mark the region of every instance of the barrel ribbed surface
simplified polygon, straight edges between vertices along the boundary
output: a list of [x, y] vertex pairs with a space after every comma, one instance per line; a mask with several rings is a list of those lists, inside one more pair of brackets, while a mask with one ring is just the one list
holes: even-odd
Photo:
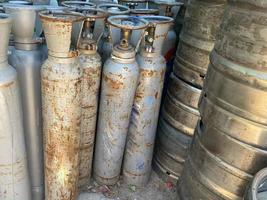
[[[184, 20], [184, 25], [181, 34], [174, 64], [174, 70], [170, 77], [167, 93], [162, 106], [158, 131], [158, 139], [155, 152], [154, 161], [154, 168], [162, 177], [173, 180], [177, 180], [181, 173], [187, 154], [188, 148], [191, 142], [197, 123], [200, 118], [200, 114], [198, 110], [198, 103], [203, 85], [203, 81], [209, 64], [209, 55], [214, 46], [215, 39], [221, 22], [226, 1], [222, 0], [213, 1], [207, 0], [193, 0], [188, 2]], [[170, 146], [170, 139], [172, 141]]]
[[267, 29], [267, 7], [264, 1], [235, 0], [228, 2], [216, 44], [210, 56], [210, 63], [206, 78], [204, 87], [199, 105], [201, 120], [198, 125], [184, 172], [179, 182], [178, 191], [181, 200], [201, 199], [214, 200], [220, 199], [231, 200], [237, 200], [242, 199], [251, 180], [256, 173], [267, 165], [267, 141], [266, 137], [267, 129], [267, 106], [266, 102], [267, 96], [267, 53], [265, 49], [267, 45], [267, 37], [266, 33]]

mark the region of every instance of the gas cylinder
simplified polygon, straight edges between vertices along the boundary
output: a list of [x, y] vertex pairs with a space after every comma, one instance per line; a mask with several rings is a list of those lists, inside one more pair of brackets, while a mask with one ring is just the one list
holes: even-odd
[[[73, 34], [73, 26], [77, 24], [81, 26], [84, 16], [79, 13], [67, 11], [42, 11], [40, 14], [48, 49], [48, 58], [42, 66], [41, 71], [42, 103], [44, 146], [45, 194], [46, 200], [76, 200], [77, 196], [78, 174], [80, 135], [81, 113], [81, 85], [82, 71], [79, 64], [78, 55], [76, 48], [79, 34]], [[72, 35], [76, 37], [72, 40]]]
[[119, 3], [122, 5], [128, 6], [131, 10], [136, 9], [143, 9], [148, 8], [148, 1], [150, 0], [119, 0]]
[[0, 153], [0, 200], [31, 200], [31, 192], [29, 174], [28, 170], [24, 135], [23, 134], [23, 120], [19, 87], [18, 83], [17, 74], [14, 68], [9, 65], [7, 56], [9, 37], [12, 24], [12, 18], [6, 14], [0, 14], [0, 36], [1, 40], [0, 47], [0, 119], [0, 144], [1, 148]]
[[80, 156], [79, 171], [79, 186], [82, 186], [90, 180], [94, 145], [95, 133], [97, 116], [99, 91], [101, 75], [102, 64], [100, 55], [97, 52], [97, 44], [96, 44], [104, 29], [104, 26], [97, 26], [103, 23], [107, 15], [105, 11], [98, 9], [87, 9], [82, 12], [86, 15], [86, 19], [84, 22], [81, 35], [79, 41], [78, 48], [80, 52], [79, 59], [81, 67], [83, 71], [82, 82], [82, 107], [81, 132]]
[[130, 10], [131, 15], [136, 16], [151, 15], [157, 15], [159, 14], [159, 10], [157, 9], [152, 9], [146, 8], [148, 9], [131, 9], [131, 12]]
[[[108, 25], [121, 29], [121, 39], [120, 43], [114, 46], [111, 57], [106, 61], [103, 68], [102, 77], [100, 102], [97, 129], [96, 144], [94, 162], [94, 169], [93, 174], [96, 181], [101, 184], [112, 185], [116, 183], [119, 179], [123, 155], [131, 112], [132, 106], [134, 99], [135, 91], [137, 86], [139, 73], [139, 67], [135, 59], [136, 49], [139, 46], [134, 47], [130, 42], [131, 32], [135, 30], [142, 29], [143, 33], [148, 24], [146, 20], [130, 16], [120, 15], [108, 17]], [[141, 41], [141, 36], [138, 40]]]
[[40, 46], [42, 40], [36, 36], [34, 32], [37, 13], [40, 9], [40, 7], [32, 6], [25, 6], [8, 5], [4, 6], [6, 13], [8, 13], [12, 16], [13, 20], [12, 32], [14, 37], [14, 43], [15, 47], [10, 55], [8, 59], [10, 64], [17, 70], [19, 83], [21, 91], [22, 102], [23, 118], [24, 132], [26, 143], [27, 156], [32, 190], [32, 198], [35, 200], [43, 200], [44, 196], [43, 159], [43, 146], [41, 103], [40, 69], [44, 59], [44, 56]]
[[[105, 29], [103, 35], [100, 40], [98, 44], [98, 52], [100, 53], [102, 60], [103, 64], [111, 55], [113, 44], [113, 43], [117, 44], [119, 42], [120, 38], [120, 34], [119, 29], [113, 27], [109, 28], [111, 29], [110, 31], [106, 22], [105, 27]], [[108, 12], [108, 16], [121, 15], [127, 15], [130, 13], [130, 9], [127, 7], [122, 5], [114, 4], [101, 4], [97, 6], [99, 7], [97, 8], [105, 10]], [[111, 32], [114, 32], [112, 33], [113, 38], [111, 40]], [[115, 30], [117, 32], [115, 33], [114, 33]]]
[[95, 4], [91, 2], [79, 1], [63, 1], [61, 4], [66, 7], [78, 9], [91, 8], [92, 8], [97, 6]]
[[[164, 56], [166, 60], [168, 65], [172, 65], [172, 62], [174, 58], [176, 50], [177, 42], [177, 37], [175, 32], [173, 26], [172, 26], [166, 35], [166, 39], [162, 47], [162, 53]], [[156, 0], [155, 3], [156, 3], [160, 6], [163, 6], [165, 10], [164, 11], [163, 15], [165, 16], [172, 17], [176, 17], [177, 13], [174, 14], [172, 11], [173, 8], [177, 8], [178, 12], [183, 3], [179, 2], [170, 1], [166, 1]], [[161, 16], [161, 11], [160, 14]]]
[[140, 70], [140, 74], [138, 86], [136, 92], [130, 121], [124, 158], [123, 171], [123, 176], [124, 180], [127, 184], [141, 186], [146, 185], [149, 179], [151, 171], [151, 165], [153, 154], [154, 143], [160, 107], [162, 91], [164, 82], [164, 76], [166, 68], [166, 62], [164, 58], [161, 54], [161, 51], [165, 36], [169, 29], [173, 20], [173, 18], [161, 16], [144, 16], [143, 18], [149, 22], [149, 26], [146, 30], [146, 35], [140, 52], [137, 56], [137, 60]]

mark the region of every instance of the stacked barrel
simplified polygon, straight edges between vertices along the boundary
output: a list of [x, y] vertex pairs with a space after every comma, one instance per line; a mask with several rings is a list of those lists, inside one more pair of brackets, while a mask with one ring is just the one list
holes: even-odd
[[184, 25], [182, 30], [174, 64], [174, 69], [171, 75], [167, 93], [163, 104], [159, 121], [158, 132], [158, 136], [153, 165], [156, 172], [164, 178], [172, 180], [177, 180], [182, 170], [185, 159], [188, 153], [188, 148], [193, 136], [195, 128], [200, 117], [198, 109], [198, 103], [203, 85], [203, 81], [209, 64], [209, 55], [214, 46], [215, 38], [220, 25], [225, 5], [226, 0], [218, 0], [214, 1], [208, 0], [191, 0], [188, 3], [184, 21]]
[[243, 199], [246, 189], [254, 175], [261, 169], [267, 166], [267, 53], [266, 49], [267, 45], [267, 1], [263, 0], [229, 0], [215, 46], [210, 57], [210, 63], [204, 87], [199, 105], [201, 120], [198, 124], [195, 134], [194, 141], [191, 147], [189, 156], [186, 162], [184, 170], [178, 186], [178, 192], [181, 200], [193, 200], [197, 199], [214, 200], [232, 200]]

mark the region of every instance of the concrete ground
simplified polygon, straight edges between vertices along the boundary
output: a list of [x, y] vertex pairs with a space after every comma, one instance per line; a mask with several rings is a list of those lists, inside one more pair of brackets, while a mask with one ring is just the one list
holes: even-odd
[[176, 186], [169, 182], [164, 182], [159, 178], [155, 172], [153, 172], [150, 181], [146, 187], [139, 188], [123, 184], [121, 180], [117, 185], [113, 186], [100, 186], [94, 181], [90, 184], [81, 189], [80, 194], [78, 200], [177, 200]]

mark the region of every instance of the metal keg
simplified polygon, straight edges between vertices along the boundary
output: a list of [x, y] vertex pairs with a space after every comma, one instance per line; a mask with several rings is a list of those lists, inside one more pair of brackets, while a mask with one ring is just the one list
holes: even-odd
[[188, 153], [189, 146], [192, 140], [191, 136], [178, 131], [172, 126], [161, 116], [160, 116], [158, 125], [156, 145], [153, 161], [153, 168], [160, 177], [165, 181], [171, 181], [176, 182], [181, 173], [183, 169], [183, 165], [186, 157]]
[[43, 200], [44, 196], [43, 150], [42, 118], [41, 105], [41, 90], [40, 71], [45, 57], [41, 47], [43, 39], [37, 36], [35, 32], [34, 33], [37, 16], [38, 18], [38, 13], [42, 8], [38, 6], [29, 6], [6, 5], [4, 6], [6, 13], [10, 14], [13, 18], [12, 32], [14, 37], [14, 43], [15, 47], [9, 56], [9, 63], [17, 70], [19, 83], [21, 91], [23, 91], [21, 95], [22, 99], [23, 121], [26, 142], [26, 146], [29, 170], [31, 182], [32, 194], [32, 198], [35, 200]]
[[196, 87], [201, 88], [203, 87], [203, 82], [209, 63], [209, 55], [214, 46], [215, 38], [219, 28], [223, 14], [225, 6], [226, 0], [206, 1], [208, 0], [193, 0], [188, 3], [187, 8], [185, 15], [183, 28], [180, 35], [179, 44], [176, 53], [176, 57], [174, 62], [174, 66], [173, 70], [175, 75], [185, 81], [190, 83]]
[[[93, 175], [97, 182], [101, 184], [112, 185], [116, 183], [119, 179], [120, 175], [123, 156], [133, 103], [138, 82], [139, 72], [139, 67], [135, 57], [138, 46], [135, 47], [130, 43], [131, 33], [136, 30], [142, 30], [144, 36], [144, 31], [148, 24], [148, 22], [144, 19], [131, 16], [117, 15], [108, 18], [108, 23], [112, 26], [121, 30], [121, 41], [114, 47], [110, 58], [104, 64], [102, 75], [100, 103], [97, 128], [96, 141], [96, 145], [94, 157], [94, 168]], [[139, 44], [141, 41], [141, 36], [139, 39]]]
[[265, 169], [260, 170], [254, 177], [251, 183], [250, 184], [249, 188], [246, 194], [244, 199], [247, 200], [266, 200], [267, 198], [267, 168], [263, 168]]
[[25, 141], [23, 129], [23, 117], [22, 110], [19, 84], [16, 70], [8, 64], [8, 56], [7, 56], [9, 37], [12, 24], [12, 16], [5, 14], [0, 14], [0, 35], [1, 39], [0, 48], [0, 120], [0, 148], [1, 146], [0, 155], [0, 200], [24, 200], [26, 199], [31, 200], [31, 190], [29, 172], [27, 164], [27, 159]]
[[[182, 166], [186, 159], [189, 146], [192, 140], [197, 123], [200, 118], [200, 114], [198, 110], [198, 102], [200, 98], [202, 86], [193, 79], [189, 79], [181, 73], [177, 75], [177, 70], [183, 69], [190, 70], [192, 65], [177, 65], [177, 62], [183, 60], [185, 64], [194, 61], [195, 68], [203, 69], [207, 68], [209, 59], [208, 57], [209, 53], [214, 46], [215, 36], [218, 30], [219, 25], [214, 23], [216, 22], [220, 23], [223, 13], [224, 5], [225, 1], [215, 1], [195, 0], [188, 3], [184, 21], [184, 26], [180, 38], [179, 45], [176, 55], [174, 71], [170, 76], [168, 84], [168, 87], [161, 111], [161, 118], [165, 120], [172, 128], [177, 135], [174, 139], [178, 140], [173, 143], [177, 145], [172, 149], [166, 148], [166, 140], [162, 139], [171, 131], [162, 130], [159, 126], [158, 134], [158, 138], [153, 165], [155, 170], [165, 179], [175, 181], [179, 178], [182, 170]], [[205, 51], [205, 56], [196, 53], [195, 49], [200, 48], [193, 46], [199, 44], [211, 47]], [[203, 76], [198, 73], [198, 80], [203, 81], [206, 69], [202, 71]], [[185, 51], [181, 51], [179, 48], [184, 48], [185, 43], [189, 48]], [[182, 151], [178, 152], [174, 149], [181, 149], [181, 146], [185, 148], [185, 153]], [[203, 59], [206, 63], [204, 68], [203, 67]], [[174, 151], [179, 154], [174, 155]], [[187, 43], [190, 43], [190, 47]]]
[[[267, 166], [267, 140], [266, 136], [267, 132], [267, 107], [266, 103], [267, 93], [267, 77], [266, 52], [262, 50], [267, 44], [266, 34], [263, 33], [267, 28], [267, 23], [258, 19], [262, 19], [267, 18], [266, 12], [267, 8], [266, 2], [262, 1], [246, 1], [238, 0], [228, 2], [216, 44], [210, 56], [210, 65], [205, 79], [205, 83], [199, 104], [200, 106], [200, 113], [202, 120], [199, 124], [184, 172], [179, 182], [178, 192], [181, 200], [186, 199], [194, 199], [198, 197], [209, 200], [220, 199], [242, 199], [254, 175], [261, 169]], [[201, 187], [187, 187], [190, 185], [201, 185]]]
[[[45, 194], [46, 200], [60, 200], [64, 199], [73, 200], [77, 199], [77, 189], [79, 177], [79, 158], [80, 136], [81, 114], [81, 107], [82, 99], [81, 92], [82, 70], [80, 66], [78, 58], [77, 45], [79, 34], [74, 33], [72, 30], [82, 30], [73, 28], [75, 24], [80, 27], [84, 18], [82, 14], [68, 11], [43, 11], [40, 14], [48, 48], [48, 58], [42, 66], [41, 71], [42, 101], [43, 125], [44, 142]], [[72, 35], [74, 38], [70, 39]]]
[[[173, 74], [171, 74], [167, 94], [165, 98], [164, 104], [162, 105], [161, 116], [162, 120], [158, 128], [158, 135], [156, 148], [154, 158], [153, 166], [156, 171], [161, 177], [165, 179], [169, 179], [173, 181], [177, 180], [182, 170], [182, 166], [186, 158], [189, 145], [191, 142], [197, 122], [201, 118], [198, 109], [198, 102], [201, 94], [201, 90], [190, 85], [182, 80], [178, 78]], [[172, 147], [168, 145], [169, 141], [168, 138], [172, 138], [174, 144]]]

